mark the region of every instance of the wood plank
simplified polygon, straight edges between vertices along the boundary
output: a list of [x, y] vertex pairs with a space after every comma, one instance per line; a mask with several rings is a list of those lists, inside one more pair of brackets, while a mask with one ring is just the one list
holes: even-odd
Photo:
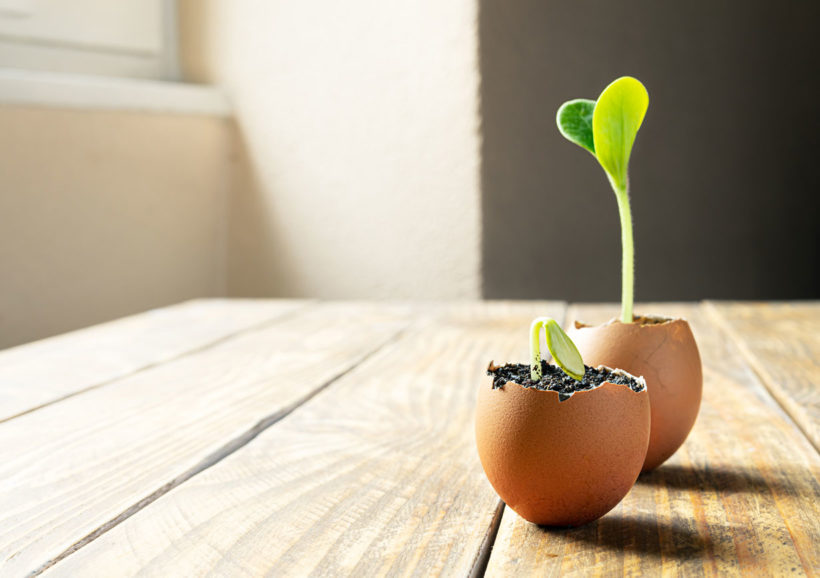
[[[816, 574], [820, 568], [820, 460], [809, 443], [765, 389], [724, 334], [698, 306], [641, 306], [641, 312], [660, 312], [688, 317], [699, 344], [704, 366], [704, 399], [699, 418], [688, 440], [672, 459], [654, 472], [642, 475], [634, 488], [618, 507], [595, 523], [577, 529], [559, 530], [540, 528], [524, 521], [506, 508], [488, 567], [487, 576], [534, 575], [600, 576], [619, 575], [750, 575], [773, 576]], [[617, 307], [579, 306], [571, 308], [567, 319], [600, 322], [617, 315]]]
[[275, 324], [239, 335], [210, 348], [141, 372], [120, 381], [0, 424], [0, 575], [20, 575], [34, 571], [134, 511], [224, 456], [392, 339], [408, 324], [412, 310], [405, 306], [354, 304], [320, 304], [301, 310]]
[[515, 304], [492, 303], [453, 306], [443, 315], [412, 330], [227, 459], [184, 484], [54, 567], [58, 575], [106, 576], [139, 574], [150, 576], [178, 575], [297, 576], [468, 575], [478, 562], [500, 502], [484, 477], [475, 448], [473, 419], [475, 398], [489, 360], [527, 360], [528, 324], [537, 314], [561, 318], [563, 306], [543, 303]]
[[102, 385], [140, 370], [207, 346], [238, 332], [263, 324], [306, 305], [306, 301], [287, 300], [271, 301], [210, 299], [193, 301], [155, 310], [28, 344], [0, 351], [0, 422], [79, 392]]
[[820, 452], [820, 303], [797, 302], [781, 303], [741, 303], [709, 302], [705, 308], [733, 339], [741, 353], [773, 395], [810, 439], [816, 449]]

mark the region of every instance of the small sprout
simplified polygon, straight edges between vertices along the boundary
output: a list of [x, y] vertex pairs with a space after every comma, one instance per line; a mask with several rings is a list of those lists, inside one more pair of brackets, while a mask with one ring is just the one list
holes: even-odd
[[636, 78], [622, 77], [613, 82], [602, 92], [597, 101], [578, 99], [566, 102], [558, 109], [557, 122], [559, 130], [565, 138], [589, 151], [598, 161], [606, 173], [617, 200], [621, 222], [622, 240], [622, 303], [621, 322], [631, 324], [634, 298], [634, 249], [629, 192], [628, 165], [635, 138], [648, 108], [648, 94], [645, 88]]
[[530, 331], [531, 339], [531, 379], [535, 382], [539, 381], [542, 376], [540, 341], [540, 333], [544, 327], [546, 344], [554, 362], [569, 376], [578, 381], [582, 381], [585, 373], [585, 367], [581, 355], [573, 342], [554, 319], [547, 317], [539, 317], [532, 322]]

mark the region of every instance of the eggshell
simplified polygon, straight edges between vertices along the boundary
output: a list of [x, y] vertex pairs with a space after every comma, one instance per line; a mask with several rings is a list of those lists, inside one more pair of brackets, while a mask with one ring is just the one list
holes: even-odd
[[479, 455], [488, 479], [504, 502], [526, 520], [537, 524], [553, 526], [578, 526], [597, 519], [613, 508], [627, 494], [639, 475], [649, 440], [650, 408], [646, 391], [635, 392], [627, 386], [606, 382], [596, 389], [577, 392], [569, 399], [560, 403], [557, 392], [527, 388], [510, 381], [503, 388], [493, 389], [489, 380], [479, 390], [476, 417], [476, 436]]
[[649, 446], [642, 471], [649, 471], [661, 465], [684, 443], [695, 422], [700, 407], [702, 392], [702, 368], [698, 348], [688, 323], [682, 319], [667, 320], [661, 323], [644, 324], [638, 323], [625, 324], [615, 319], [603, 325], [588, 326], [578, 323], [569, 333], [587, 365], [601, 364], [622, 369], [634, 375], [641, 376], [646, 380], [651, 406], [651, 428]]

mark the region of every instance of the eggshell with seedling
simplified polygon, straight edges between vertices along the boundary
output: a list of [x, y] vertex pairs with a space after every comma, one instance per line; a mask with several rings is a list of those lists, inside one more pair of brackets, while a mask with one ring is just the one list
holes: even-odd
[[506, 504], [525, 519], [536, 524], [552, 526], [578, 526], [599, 518], [618, 504], [634, 484], [641, 470], [649, 439], [649, 400], [645, 387], [637, 393], [628, 385], [619, 385], [606, 381], [595, 388], [575, 392], [568, 399], [557, 392], [526, 387], [510, 380], [502, 387], [494, 388], [491, 379], [481, 385], [477, 401], [476, 436], [479, 455], [489, 481]]
[[642, 471], [652, 470], [668, 459], [685, 441], [694, 424], [700, 407], [702, 392], [702, 368], [698, 348], [688, 323], [682, 319], [669, 319], [657, 317], [635, 317], [635, 323], [625, 324], [616, 319], [602, 325], [590, 326], [577, 322], [569, 333], [587, 364], [602, 364], [623, 369], [646, 380], [651, 408], [651, 426], [649, 446]]

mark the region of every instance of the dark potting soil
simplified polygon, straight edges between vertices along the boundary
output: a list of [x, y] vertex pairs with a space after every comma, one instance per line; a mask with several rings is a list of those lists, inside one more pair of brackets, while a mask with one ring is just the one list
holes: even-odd
[[545, 391], [556, 391], [559, 395], [559, 401], [566, 401], [576, 392], [594, 389], [606, 382], [630, 387], [633, 391], [638, 392], [644, 391], [646, 387], [644, 380], [639, 380], [620, 370], [614, 370], [601, 365], [595, 368], [585, 365], [585, 373], [582, 381], [578, 381], [568, 375], [556, 365], [552, 365], [542, 360], [542, 378], [537, 382], [532, 381], [530, 374], [530, 364], [506, 364], [502, 366], [497, 366], [491, 363], [486, 374], [493, 376], [493, 389], [502, 388], [509, 382], [513, 382], [527, 388]]
[[633, 315], [633, 323], [643, 326], [648, 325], [660, 325], [672, 322], [675, 319], [671, 318], [653, 315], [645, 315], [641, 316], [637, 315]]

